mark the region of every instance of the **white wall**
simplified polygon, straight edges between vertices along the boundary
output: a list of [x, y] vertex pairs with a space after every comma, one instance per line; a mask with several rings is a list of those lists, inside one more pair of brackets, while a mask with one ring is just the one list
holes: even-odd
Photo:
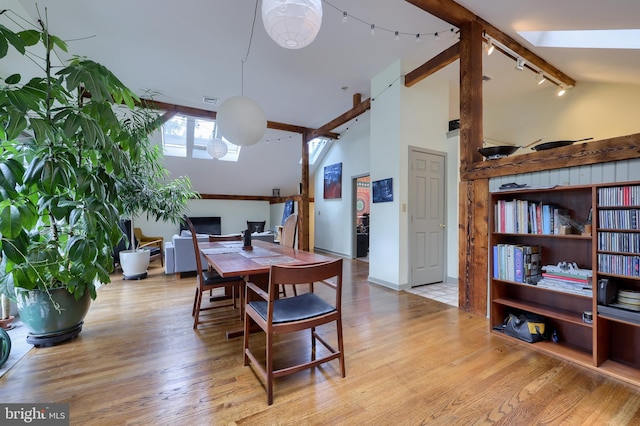
[[[352, 201], [353, 197], [351, 181], [354, 176], [360, 176], [369, 172], [369, 161], [370, 113], [365, 113], [359, 117], [357, 122], [353, 121], [349, 124], [349, 131], [345, 132], [341, 138], [333, 142], [332, 147], [318, 166], [313, 182], [315, 198], [313, 221], [315, 221], [314, 228], [314, 243], [311, 247], [343, 255], [349, 257], [353, 257], [353, 233], [354, 225], [352, 221], [354, 207]], [[334, 164], [342, 161], [342, 197], [338, 199], [323, 199], [324, 190], [323, 174], [325, 166]]]
[[[189, 209], [188, 216], [220, 216], [221, 220], [222, 234], [237, 233], [246, 229], [246, 220], [257, 221], [266, 220], [265, 230], [270, 229], [281, 221], [282, 209], [280, 212], [280, 217], [275, 219], [277, 223], [272, 224], [270, 204], [266, 201], [222, 200], [207, 200], [200, 199], [189, 201]], [[144, 216], [134, 219], [134, 226], [142, 229], [145, 235], [154, 236], [163, 236], [165, 241], [171, 241], [172, 236], [179, 232], [179, 224], [174, 224], [163, 222], [156, 222], [152, 217], [148, 219]]]
[[[537, 92], [526, 98], [492, 104], [485, 104], [484, 113], [484, 125], [485, 135], [517, 145], [526, 145], [544, 136], [544, 141], [565, 140], [574, 140], [592, 136], [596, 140], [632, 134], [640, 132], [640, 121], [638, 117], [640, 110], [640, 85], [609, 84], [597, 83], [578, 83], [575, 88], [571, 89], [562, 97], [555, 96], [555, 86], [549, 85], [545, 91]], [[532, 151], [519, 149], [516, 155]]]
[[[301, 178], [302, 169], [299, 163], [302, 155], [301, 135], [268, 129], [266, 134], [262, 141], [252, 146], [241, 148], [239, 162], [230, 162], [211, 159], [195, 159], [165, 156], [164, 161], [171, 173], [171, 177], [185, 176], [189, 177], [195, 190], [200, 193], [211, 194], [252, 195], [271, 196], [273, 188], [279, 188], [282, 196], [296, 195]], [[155, 132], [153, 139], [154, 143], [161, 144], [161, 132]], [[265, 142], [271, 138], [284, 138], [281, 140], [273, 140]]]

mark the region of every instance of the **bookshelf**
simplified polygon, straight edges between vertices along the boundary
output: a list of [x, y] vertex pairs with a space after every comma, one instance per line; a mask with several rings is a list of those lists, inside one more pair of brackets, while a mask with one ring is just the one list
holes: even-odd
[[[595, 189], [597, 202], [596, 231], [596, 254], [594, 260], [601, 299], [597, 299], [598, 305], [595, 364], [606, 371], [616, 372], [623, 369], [638, 378], [640, 374], [640, 183], [599, 186]], [[611, 300], [606, 300], [605, 289], [609, 290]]]
[[[503, 323], [510, 312], [528, 311], [546, 317], [550, 330], [556, 330], [558, 342], [546, 341], [528, 345], [537, 350], [557, 356], [640, 386], [640, 182], [619, 183], [522, 189], [490, 192], [490, 204], [493, 208], [490, 221], [490, 322], [492, 333], [503, 338], [520, 342], [492, 328]], [[586, 285], [584, 280], [570, 279], [572, 285], [547, 286], [548, 276], [539, 269], [547, 265], [555, 265], [560, 262], [575, 262], [582, 272], [589, 269], [591, 276]], [[533, 247], [540, 253], [536, 260], [526, 257], [519, 273], [516, 266], [524, 261], [513, 259], [515, 271], [508, 271], [509, 250], [515, 252], [524, 247]], [[600, 284], [604, 280], [616, 297], [605, 306], [598, 303], [598, 293], [604, 297]], [[619, 300], [626, 300], [638, 310], [622, 309], [617, 304]], [[593, 322], [583, 321], [583, 312], [592, 312]], [[582, 227], [589, 219], [592, 227]], [[632, 299], [619, 298], [621, 293]], [[536, 281], [543, 278], [542, 284]]]

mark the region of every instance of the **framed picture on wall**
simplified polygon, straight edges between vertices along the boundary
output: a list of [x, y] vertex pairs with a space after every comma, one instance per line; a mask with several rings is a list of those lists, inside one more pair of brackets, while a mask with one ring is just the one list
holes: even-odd
[[342, 163], [337, 163], [332, 165], [326, 166], [324, 168], [324, 199], [337, 199], [341, 198], [341, 190], [342, 168]]
[[392, 178], [382, 179], [384, 180], [372, 181], [372, 195], [373, 203], [385, 202], [389, 202], [393, 201], [393, 193]]

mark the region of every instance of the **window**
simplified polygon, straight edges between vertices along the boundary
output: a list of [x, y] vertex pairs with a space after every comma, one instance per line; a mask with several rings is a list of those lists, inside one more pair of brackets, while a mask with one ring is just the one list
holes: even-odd
[[[206, 150], [208, 141], [215, 135], [216, 123], [214, 120], [210, 120], [182, 115], [176, 115], [163, 125], [163, 137], [162, 139], [164, 155], [187, 158], [204, 159], [208, 160], [212, 159]], [[226, 155], [218, 160], [238, 162], [241, 147], [230, 143], [226, 139], [221, 138], [227, 145], [228, 150]]]
[[[325, 151], [325, 147], [328, 147], [330, 140], [325, 138], [316, 138], [308, 142], [309, 148], [309, 165], [314, 165], [317, 160], [321, 158], [321, 154]], [[302, 164], [302, 158], [299, 163]]]

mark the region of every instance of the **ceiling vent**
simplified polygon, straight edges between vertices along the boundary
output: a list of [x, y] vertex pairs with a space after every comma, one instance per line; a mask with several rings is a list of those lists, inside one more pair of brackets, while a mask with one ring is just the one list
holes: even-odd
[[202, 101], [203, 103], [211, 105], [216, 105], [220, 102], [219, 98], [205, 96]]

